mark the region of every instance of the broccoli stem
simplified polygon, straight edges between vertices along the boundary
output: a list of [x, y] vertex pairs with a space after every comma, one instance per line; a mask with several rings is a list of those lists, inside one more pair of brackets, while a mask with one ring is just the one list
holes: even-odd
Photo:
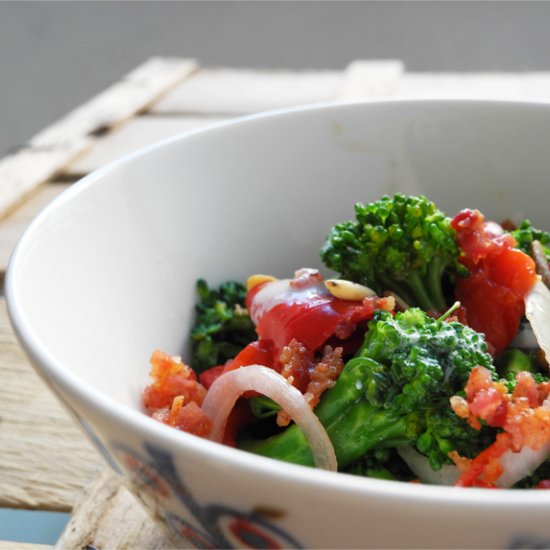
[[[367, 358], [361, 357], [350, 361], [340, 376], [338, 382], [323, 398], [316, 410], [316, 414], [325, 428], [334, 446], [340, 470], [362, 456], [374, 447], [397, 446], [410, 443], [416, 434], [411, 429], [411, 417], [399, 415], [390, 410], [370, 404], [365, 398], [366, 388], [364, 384], [367, 374], [376, 362]], [[292, 425], [283, 432], [263, 441], [242, 441], [240, 447], [254, 453], [298, 464], [313, 466], [313, 460], [306, 438], [296, 425]]]
[[410, 293], [413, 297], [410, 305], [418, 306], [425, 311], [440, 311], [446, 307], [446, 300], [442, 288], [442, 278], [447, 262], [443, 260], [437, 260], [433, 259], [427, 267], [426, 273], [423, 277], [417, 272], [412, 272], [407, 282]]

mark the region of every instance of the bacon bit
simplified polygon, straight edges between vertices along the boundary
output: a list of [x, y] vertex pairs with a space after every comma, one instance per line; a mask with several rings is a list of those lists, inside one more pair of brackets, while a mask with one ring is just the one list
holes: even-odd
[[479, 366], [472, 369], [465, 387], [466, 398], [471, 401], [479, 391], [491, 388], [493, 383], [492, 377], [490, 371], [483, 367]]
[[143, 401], [145, 408], [151, 412], [155, 410], [170, 407], [174, 399], [179, 396], [183, 396], [186, 401], [192, 401], [201, 406], [207, 391], [197, 380], [194, 371], [188, 366], [182, 362], [181, 358], [176, 356], [172, 357], [164, 352], [157, 350], [152, 355], [150, 362], [152, 366], [150, 374], [153, 380], [152, 384], [146, 387], [143, 393]]
[[467, 470], [464, 472], [456, 483], [456, 486], [469, 487], [469, 486], [482, 487], [494, 487], [497, 479], [503, 474], [503, 469], [498, 460], [511, 448], [509, 435], [505, 433], [499, 433], [496, 438], [495, 442], [479, 454], [476, 458], [472, 460]]
[[[281, 373], [290, 383], [302, 392], [311, 409], [315, 408], [324, 392], [333, 386], [344, 366], [342, 358], [343, 349], [325, 346], [322, 358], [316, 362], [311, 353], [298, 340], [292, 340], [281, 352], [279, 360], [283, 365]], [[289, 424], [290, 418], [282, 409], [277, 416], [277, 425], [284, 426]]]
[[313, 355], [303, 344], [295, 339], [292, 339], [287, 346], [283, 347], [279, 356], [279, 362], [282, 364], [281, 375], [288, 380], [290, 384], [298, 388], [303, 393], [305, 392], [310, 379], [310, 372], [314, 369]]
[[466, 457], [461, 456], [457, 451], [450, 451], [448, 454], [449, 457], [457, 467], [460, 472], [463, 473], [470, 467], [472, 460]]
[[335, 384], [337, 379], [344, 367], [344, 363], [342, 359], [343, 350], [341, 347], [333, 349], [330, 345], [325, 347], [322, 359], [316, 364], [314, 369], [310, 376], [310, 380], [305, 395], [306, 400], [312, 409], [316, 407], [320, 400], [321, 395], [328, 389], [332, 388]]
[[[468, 419], [469, 424], [476, 429], [481, 429], [481, 420], [492, 426], [503, 428], [503, 432], [497, 434], [495, 442], [473, 459], [457, 483], [460, 486], [471, 486], [494, 487], [496, 482], [504, 472], [504, 468], [500, 460], [505, 453], [521, 451], [525, 446], [537, 452], [550, 441], [550, 405], [547, 400], [550, 388], [548, 381], [537, 385], [530, 372], [523, 372], [516, 374], [516, 385], [512, 394], [508, 393], [505, 386], [502, 382], [491, 381], [491, 373], [484, 367], [476, 367], [471, 373], [466, 386], [466, 399], [458, 396], [451, 397], [451, 407], [457, 416]], [[457, 457], [449, 455], [454, 462]]]
[[159, 421], [176, 428], [193, 434], [202, 437], [208, 436], [212, 428], [212, 421], [194, 400], [184, 404], [185, 400], [183, 396], [179, 396], [174, 399], [170, 408], [162, 409], [153, 413], [152, 417]]
[[536, 382], [528, 372], [519, 372], [516, 376], [517, 384], [512, 395], [512, 400], [517, 400], [521, 398], [526, 398], [528, 401], [529, 407], [536, 407], [539, 403], [539, 393]]
[[[382, 310], [390, 312], [394, 311], [396, 302], [393, 296], [382, 297], [374, 296], [370, 296], [363, 299], [361, 303], [362, 305], [363, 316], [368, 319], [371, 318], [376, 310]], [[351, 336], [357, 327], [357, 323], [352, 316], [348, 316], [336, 327], [333, 334], [340, 340], [345, 340]]]
[[399, 295], [392, 291], [387, 290], [383, 292], [383, 297], [389, 298], [393, 298], [394, 302], [393, 309], [401, 312], [406, 311], [410, 307], [408, 303], [403, 299]]
[[469, 405], [471, 414], [478, 418], [485, 420], [489, 426], [502, 426], [502, 425], [506, 417], [506, 413], [504, 401], [500, 392], [496, 388], [492, 387], [481, 391], [473, 398]]

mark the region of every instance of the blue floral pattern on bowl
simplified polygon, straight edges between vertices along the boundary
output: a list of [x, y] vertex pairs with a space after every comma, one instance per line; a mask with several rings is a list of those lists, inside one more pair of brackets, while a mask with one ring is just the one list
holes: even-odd
[[[197, 548], [211, 549], [220, 548], [267, 548], [271, 549], [288, 548], [304, 548], [295, 538], [273, 522], [268, 514], [255, 511], [244, 511], [216, 503], [201, 503], [196, 500], [178, 471], [171, 454], [150, 444], [144, 444], [145, 455], [126, 446], [114, 443], [113, 449], [118, 459], [123, 466], [136, 493], [146, 504], [147, 508], [155, 510], [156, 515], [168, 526], [175, 537], [191, 543]], [[177, 512], [178, 504], [183, 506], [188, 518]]]

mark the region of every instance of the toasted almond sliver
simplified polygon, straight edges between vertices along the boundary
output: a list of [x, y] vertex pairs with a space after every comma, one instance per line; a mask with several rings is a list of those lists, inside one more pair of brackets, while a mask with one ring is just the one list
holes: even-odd
[[364, 298], [376, 295], [376, 293], [371, 289], [365, 286], [345, 280], [335, 279], [330, 279], [325, 281], [325, 285], [329, 292], [335, 297], [343, 300], [356, 301], [364, 299]]
[[246, 282], [246, 288], [248, 292], [260, 284], [267, 282], [271, 282], [279, 280], [277, 278], [269, 275], [261, 274], [257, 274], [249, 276]]

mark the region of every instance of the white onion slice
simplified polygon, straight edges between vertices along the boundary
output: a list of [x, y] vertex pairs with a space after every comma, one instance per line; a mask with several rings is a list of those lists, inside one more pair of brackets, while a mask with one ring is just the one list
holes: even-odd
[[547, 360], [550, 364], [550, 291], [542, 281], [538, 280], [525, 298], [525, 314], [530, 323], [538, 343], [541, 348], [544, 352]]
[[456, 465], [447, 464], [443, 465], [440, 469], [436, 471], [431, 468], [428, 458], [418, 452], [411, 446], [399, 447], [397, 451], [399, 455], [417, 477], [424, 483], [439, 485], [454, 485], [461, 475]]
[[508, 451], [501, 456], [499, 460], [504, 469], [503, 473], [497, 480], [495, 484], [501, 488], [509, 488], [519, 481], [533, 473], [546, 459], [550, 453], [550, 441], [536, 451], [529, 447], [525, 446], [518, 452]]
[[211, 419], [213, 423], [210, 439], [220, 442], [223, 438], [227, 419], [236, 401], [243, 392], [251, 390], [262, 394], [274, 400], [292, 419], [305, 435], [310, 446], [315, 465], [320, 468], [332, 471], [337, 471], [337, 462], [333, 446], [322, 424], [306, 402], [302, 393], [297, 389], [288, 383], [286, 379], [270, 368], [259, 365], [250, 365], [227, 372], [217, 378], [209, 389], [203, 404], [202, 408]]
[[[550, 440], [548, 440], [537, 450], [533, 450], [532, 448], [525, 446], [518, 452], [509, 451], [505, 452], [499, 460], [504, 469], [503, 473], [496, 482], [497, 487], [507, 488], [512, 486], [519, 481], [531, 474], [547, 459], [550, 454]], [[546, 398], [541, 407], [548, 409], [550, 408], [550, 398]]]

